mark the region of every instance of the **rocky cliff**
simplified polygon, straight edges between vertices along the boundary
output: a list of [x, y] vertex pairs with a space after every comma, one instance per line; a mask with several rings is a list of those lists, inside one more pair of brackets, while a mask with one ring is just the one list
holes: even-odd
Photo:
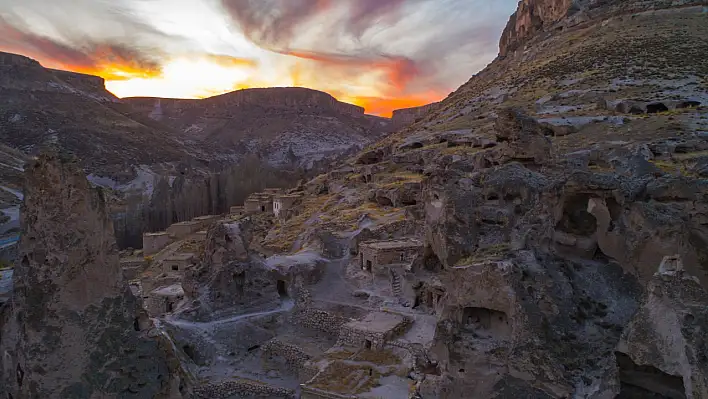
[[[418, 324], [427, 315], [435, 319], [431, 342], [422, 343], [415, 393], [422, 398], [696, 398], [705, 397], [706, 358], [695, 355], [704, 345], [701, 335], [708, 282], [708, 231], [703, 224], [708, 212], [707, 158], [708, 144], [708, 88], [703, 77], [708, 73], [706, 8], [694, 2], [635, 1], [523, 1], [504, 34], [500, 57], [413, 124], [362, 151], [343, 165], [308, 183], [305, 189], [311, 195], [296, 212], [299, 223], [285, 223], [270, 232], [271, 241], [296, 244], [320, 230], [357, 240], [411, 237], [423, 241], [422, 255], [406, 269], [389, 264], [387, 279], [377, 280], [376, 273], [360, 275], [361, 263], [353, 262], [343, 273], [370, 305], [381, 301], [406, 305]], [[389, 282], [390, 292], [375, 286]], [[374, 284], [361, 283], [357, 278], [375, 280]]]
[[411, 124], [437, 106], [440, 103], [432, 103], [423, 106], [394, 110], [392, 117], [392, 122], [397, 128], [401, 128]]
[[91, 398], [173, 398], [188, 397], [188, 384], [172, 346], [152, 325], [141, 305], [141, 301], [133, 295], [123, 280], [111, 224], [102, 193], [90, 187], [82, 169], [76, 162], [57, 152], [49, 152], [41, 155], [29, 165], [25, 179], [25, 196], [22, 215], [22, 236], [19, 261], [14, 274], [14, 289], [9, 303], [0, 310], [0, 349], [4, 355], [0, 367], [0, 391], [5, 396], [15, 398]]
[[612, 16], [679, 7], [705, 4], [704, 0], [682, 0], [676, 1], [668, 0], [530, 0], [521, 0], [517, 10], [511, 17], [504, 30], [500, 42], [500, 55], [505, 56], [535, 37], [549, 33], [553, 30], [561, 31], [585, 23], [591, 23]]

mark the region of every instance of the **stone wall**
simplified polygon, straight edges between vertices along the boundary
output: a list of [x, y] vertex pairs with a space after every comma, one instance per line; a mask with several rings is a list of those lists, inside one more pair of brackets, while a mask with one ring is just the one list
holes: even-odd
[[265, 384], [255, 381], [240, 379], [225, 381], [214, 384], [209, 384], [195, 388], [193, 398], [198, 399], [211, 399], [237, 397], [251, 397], [295, 399], [297, 397], [294, 391]]
[[422, 256], [422, 248], [418, 247], [387, 249], [380, 249], [371, 247], [363, 244], [360, 249], [360, 265], [364, 270], [368, 269], [368, 262], [371, 262], [371, 271], [377, 274], [387, 274], [387, 269], [381, 266], [397, 264], [410, 264], [415, 261], [418, 257]]
[[269, 356], [280, 357], [284, 359], [287, 366], [293, 371], [298, 372], [303, 368], [305, 364], [311, 357], [299, 347], [295, 345], [281, 341], [277, 339], [272, 339], [262, 346], [261, 349], [262, 353]]
[[144, 233], [143, 236], [143, 253], [146, 255], [150, 255], [155, 254], [159, 252], [165, 247], [170, 244], [172, 240], [167, 233]]
[[346, 346], [351, 346], [359, 348], [364, 348], [367, 341], [371, 342], [371, 348], [377, 350], [382, 350], [391, 341], [405, 332], [412, 325], [412, 321], [409, 317], [404, 317], [402, 323], [401, 323], [391, 330], [384, 332], [375, 332], [343, 326], [340, 329], [337, 345]]
[[202, 228], [202, 223], [195, 221], [188, 221], [184, 222], [176, 223], [170, 226], [166, 230], [170, 237], [173, 237], [179, 239], [183, 238], [191, 234], [196, 232]]
[[320, 309], [306, 308], [297, 311], [293, 317], [293, 321], [297, 324], [307, 328], [323, 332], [334, 335], [338, 335], [342, 326], [351, 320]]
[[357, 399], [359, 396], [351, 395], [344, 395], [326, 391], [302, 385], [301, 388], [301, 399]]

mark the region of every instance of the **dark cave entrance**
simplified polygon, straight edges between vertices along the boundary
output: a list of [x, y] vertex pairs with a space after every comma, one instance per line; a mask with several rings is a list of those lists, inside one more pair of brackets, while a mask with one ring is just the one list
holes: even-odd
[[557, 223], [557, 228], [565, 232], [579, 236], [583, 236], [587, 237], [593, 235], [597, 229], [597, 222], [594, 216], [587, 211], [588, 201], [590, 197], [586, 195], [576, 195], [566, 200], [564, 205], [562, 219]]
[[278, 280], [277, 283], [277, 291], [281, 298], [287, 298], [289, 297], [287, 289], [287, 283], [283, 280]]
[[686, 399], [685, 390], [683, 383], [683, 378], [667, 374], [656, 368], [651, 366], [640, 366], [634, 363], [630, 357], [622, 353], [616, 352], [615, 354], [619, 371], [621, 386], [621, 390], [616, 399]]
[[365, 349], [370, 350], [372, 349], [372, 341], [370, 340], [365, 340], [365, 346], [364, 344]]
[[665, 112], [669, 111], [669, 109], [665, 104], [661, 103], [653, 103], [647, 105], [647, 113], [649, 114], [656, 113]]

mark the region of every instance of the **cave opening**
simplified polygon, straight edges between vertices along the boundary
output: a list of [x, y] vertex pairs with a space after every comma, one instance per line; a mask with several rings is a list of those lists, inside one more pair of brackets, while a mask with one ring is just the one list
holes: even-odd
[[563, 214], [556, 227], [561, 230], [568, 233], [580, 236], [591, 236], [597, 231], [597, 222], [595, 217], [587, 211], [587, 206], [589, 197], [585, 195], [576, 195], [566, 200], [563, 210]]
[[182, 349], [186, 356], [190, 358], [192, 361], [196, 363], [196, 355], [194, 347], [190, 345], [183, 345]]
[[441, 261], [437, 255], [434, 251], [431, 246], [426, 246], [424, 250], [423, 257], [423, 268], [427, 271], [435, 273], [442, 271], [444, 267]]
[[479, 335], [484, 335], [496, 338], [505, 338], [511, 335], [511, 328], [506, 313], [487, 308], [473, 307], [465, 307], [462, 312], [462, 320], [463, 330], [469, 331]]
[[653, 103], [647, 105], [647, 113], [650, 114], [656, 113], [665, 112], [669, 111], [669, 109], [665, 104], [661, 103]]
[[616, 399], [686, 399], [685, 389], [682, 377], [670, 375], [652, 366], [647, 365], [641, 366], [634, 363], [630, 357], [617, 351], [615, 355], [619, 372], [619, 376], [621, 385], [620, 392]]
[[289, 297], [287, 289], [287, 285], [285, 281], [283, 280], [278, 280], [277, 283], [277, 291], [281, 298], [287, 298]]
[[688, 101], [684, 101], [678, 104], [677, 107], [678, 108], [695, 108], [700, 106], [701, 104], [701, 102], [689, 100]]

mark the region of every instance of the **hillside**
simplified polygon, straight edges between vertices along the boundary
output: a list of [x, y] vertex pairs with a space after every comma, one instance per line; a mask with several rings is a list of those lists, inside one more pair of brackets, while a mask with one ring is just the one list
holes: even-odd
[[153, 174], [177, 174], [177, 162], [196, 168], [223, 167], [236, 162], [247, 154], [256, 153], [275, 167], [313, 167], [317, 161], [336, 158], [341, 154], [361, 148], [391, 130], [390, 120], [367, 115], [362, 108], [339, 102], [328, 94], [309, 89], [289, 88], [249, 89], [201, 100], [185, 100], [142, 98], [120, 100], [105, 90], [103, 78], [44, 68], [34, 60], [14, 54], [0, 53], [0, 93], [4, 100], [0, 107], [0, 141], [30, 154], [43, 144], [54, 143], [80, 157], [88, 173], [113, 180], [113, 186], [129, 185], [131, 181], [140, 178], [140, 171], [148, 167]]
[[227, 154], [259, 153], [273, 166], [285, 166], [293, 163], [310, 168], [313, 161], [319, 161], [356, 148], [360, 148], [390, 132], [390, 120], [364, 114], [364, 108], [340, 102], [325, 93], [303, 88], [268, 88], [243, 90], [201, 100], [187, 100], [148, 98], [127, 98], [121, 102], [128, 106], [128, 114], [132, 117], [149, 118], [185, 133], [190, 143], [198, 144], [207, 143]]
[[[418, 117], [414, 124], [376, 143], [331, 172], [308, 183], [294, 217], [276, 222], [276, 226], [253, 239], [267, 255], [317, 250], [324, 256], [353, 253], [357, 256], [334, 261], [332, 273], [345, 280], [338, 294], [313, 285], [313, 308], [329, 312], [333, 303], [403, 314], [415, 320], [411, 329], [385, 347], [416, 350], [416, 398], [696, 398], [708, 397], [708, 363], [691, 355], [701, 351], [706, 339], [695, 334], [705, 329], [708, 277], [708, 183], [708, 81], [708, 13], [704, 1], [587, 1], [523, 0], [501, 36], [499, 58], [440, 103]], [[365, 272], [382, 259], [369, 254], [375, 244], [419, 247], [418, 255], [405, 263], [406, 251], [378, 274]]]

